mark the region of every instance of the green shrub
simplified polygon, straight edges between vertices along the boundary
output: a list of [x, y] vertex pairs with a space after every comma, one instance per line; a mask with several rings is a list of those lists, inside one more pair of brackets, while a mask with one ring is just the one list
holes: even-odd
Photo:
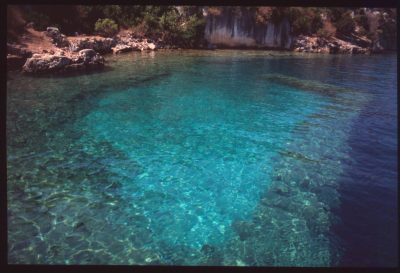
[[295, 35], [304, 34], [308, 34], [310, 33], [311, 25], [311, 19], [305, 16], [302, 16], [297, 18], [292, 22], [292, 33]]
[[397, 37], [397, 28], [396, 21], [392, 20], [394, 21], [388, 21], [383, 23], [377, 31], [378, 34], [384, 44], [384, 48], [385, 47], [392, 49], [395, 49], [396, 45]]
[[368, 35], [366, 34], [369, 32], [366, 31], [364, 27], [360, 26], [359, 29], [358, 34], [362, 36]]
[[174, 10], [172, 10], [165, 13], [160, 17], [159, 22], [159, 31], [167, 42], [170, 42], [184, 46], [194, 46], [203, 36], [205, 21], [203, 17], [200, 17], [195, 14], [190, 16], [185, 20], [182, 20], [181, 16]]
[[183, 27], [183, 31], [181, 33], [181, 38], [182, 38], [185, 45], [186, 46], [194, 46], [203, 38], [204, 34], [205, 20], [204, 18], [200, 18], [195, 15], [192, 15]]
[[327, 10], [329, 19], [334, 23], [338, 22], [342, 17], [344, 13], [345, 15], [346, 9], [344, 8], [329, 8]]
[[365, 15], [357, 15], [354, 17], [354, 21], [366, 31], [369, 31], [369, 26], [368, 17]]
[[28, 22], [33, 22], [34, 24], [34, 29], [40, 31], [44, 31], [50, 24], [50, 18], [46, 14], [34, 11], [28, 11], [26, 15], [26, 18]]
[[351, 17], [349, 13], [345, 13], [336, 23], [335, 25], [336, 27], [338, 32], [346, 35], [351, 34], [355, 29], [355, 23], [353, 19]]
[[301, 8], [295, 7], [293, 8], [289, 8], [286, 12], [288, 18], [291, 23], [292, 27], [292, 32], [294, 35], [305, 34], [309, 34], [316, 33], [319, 29], [323, 27], [323, 22], [318, 10], [311, 8]]
[[272, 10], [270, 20], [275, 24], [279, 23], [282, 19], [286, 16], [287, 8], [283, 7], [272, 7]]
[[320, 14], [319, 13], [315, 13], [311, 21], [311, 33], [315, 33], [321, 28], [324, 26], [324, 23], [322, 19]]
[[118, 26], [115, 22], [114, 20], [107, 18], [103, 19], [98, 19], [95, 24], [95, 31], [104, 36], [110, 37], [115, 35], [118, 31]]

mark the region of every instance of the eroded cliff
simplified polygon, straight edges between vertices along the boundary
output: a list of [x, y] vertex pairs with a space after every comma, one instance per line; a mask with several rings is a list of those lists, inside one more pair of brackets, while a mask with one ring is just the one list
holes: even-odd
[[288, 19], [284, 18], [277, 23], [269, 22], [265, 24], [257, 24], [255, 21], [255, 11], [243, 8], [238, 12], [234, 9], [225, 6], [217, 16], [206, 12], [207, 20], [205, 30], [205, 39], [211, 44], [212, 44], [224, 47], [249, 47], [272, 48], [290, 49], [292, 44], [293, 39], [290, 33], [290, 25]]

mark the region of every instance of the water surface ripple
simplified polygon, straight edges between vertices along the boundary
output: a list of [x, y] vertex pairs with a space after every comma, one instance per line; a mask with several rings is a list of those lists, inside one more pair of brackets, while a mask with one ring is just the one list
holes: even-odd
[[7, 82], [8, 257], [10, 264], [137, 264], [289, 266], [389, 266], [397, 264], [396, 233], [397, 219], [396, 60], [394, 55], [366, 56], [332, 56], [256, 51], [228, 51], [200, 51], [136, 53], [107, 57], [109, 69], [103, 72], [71, 77], [34, 77], [12, 74]]

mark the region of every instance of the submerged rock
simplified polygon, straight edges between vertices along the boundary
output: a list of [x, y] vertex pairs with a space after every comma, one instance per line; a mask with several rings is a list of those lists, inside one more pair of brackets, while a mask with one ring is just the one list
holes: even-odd
[[285, 196], [289, 194], [290, 190], [290, 189], [286, 184], [282, 183], [278, 185], [275, 188], [275, 192], [281, 195], [285, 195]]
[[234, 220], [232, 223], [232, 227], [235, 232], [239, 235], [240, 240], [244, 241], [244, 240], [248, 239], [252, 235], [254, 228], [254, 224], [250, 222], [249, 222]]
[[267, 74], [262, 76], [262, 78], [272, 82], [285, 85], [304, 90], [318, 92], [330, 96], [335, 96], [336, 93], [353, 91], [352, 90], [340, 87], [334, 85], [326, 84], [316, 81], [306, 80], [279, 74]]
[[59, 56], [47, 54], [34, 54], [32, 57], [27, 60], [23, 67], [23, 71], [26, 72], [31, 73], [50, 72], [54, 71], [59, 70], [67, 65], [71, 63], [71, 59], [68, 58], [64, 56]]

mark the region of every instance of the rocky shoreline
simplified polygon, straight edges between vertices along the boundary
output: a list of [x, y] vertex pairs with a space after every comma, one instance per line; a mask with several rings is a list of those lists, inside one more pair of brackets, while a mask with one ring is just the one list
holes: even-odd
[[[163, 44], [161, 40], [157, 41], [153, 41], [149, 39], [141, 39], [136, 37], [131, 33], [126, 33], [122, 35], [117, 35], [113, 38], [106, 38], [98, 36], [88, 36], [80, 35], [68, 37], [60, 32], [56, 27], [48, 27], [46, 31], [42, 32], [44, 40], [48, 40], [46, 44], [42, 47], [32, 49], [21, 43], [7, 43], [7, 70], [20, 70], [24, 73], [30, 74], [61, 73], [75, 71], [81, 71], [94, 70], [103, 68], [105, 64], [105, 58], [101, 55], [110, 53], [117, 54], [133, 51], [153, 51], [159, 49], [175, 49], [178, 47]], [[295, 39], [291, 50], [297, 52], [339, 54], [372, 54], [370, 41], [359, 40], [357, 44], [343, 41], [337, 38], [328, 38], [304, 36], [300, 35]], [[206, 49], [217, 49], [215, 45], [210, 44]]]
[[342, 54], [369, 54], [373, 53], [371, 49], [371, 45], [369, 41], [361, 40], [365, 46], [362, 46], [339, 39], [335, 37], [328, 38], [316, 37], [312, 37], [300, 35], [294, 42], [293, 51], [297, 52], [316, 53]]
[[159, 47], [147, 39], [137, 39], [130, 36], [117, 36], [114, 38], [106, 38], [98, 36], [84, 36], [68, 37], [63, 34], [56, 28], [52, 27], [48, 27], [44, 34], [44, 39], [48, 39], [51, 43], [45, 44], [41, 47], [33, 49], [16, 43], [7, 43], [7, 70], [20, 70], [24, 73], [31, 74], [58, 73], [87, 70], [94, 70], [104, 68], [105, 60], [101, 54], [113, 53], [118, 54], [131, 51], [144, 51], [155, 50]]

